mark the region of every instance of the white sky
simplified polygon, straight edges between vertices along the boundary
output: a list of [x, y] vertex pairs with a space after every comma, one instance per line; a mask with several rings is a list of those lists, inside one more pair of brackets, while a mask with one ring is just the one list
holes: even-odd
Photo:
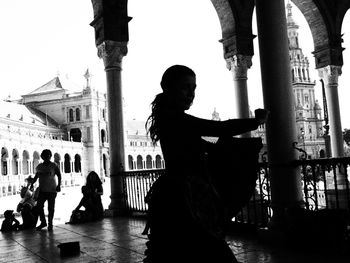
[[[128, 54], [123, 60], [123, 93], [126, 105], [127, 118], [146, 119], [150, 112], [149, 106], [155, 95], [161, 91], [159, 84], [162, 73], [169, 66], [175, 64], [184, 64], [194, 69], [197, 75], [197, 84], [196, 99], [189, 113], [209, 119], [215, 107], [223, 120], [232, 117], [233, 86], [231, 73], [227, 69], [223, 57], [222, 44], [218, 42], [221, 38], [221, 31], [217, 14], [210, 1], [196, 0], [128, 0], [129, 15], [133, 18], [129, 24], [129, 35]], [[94, 29], [88, 24], [94, 19], [91, 0], [12, 0], [1, 2], [0, 21], [2, 36], [0, 47], [0, 87], [2, 99], [10, 95], [14, 97], [30, 92], [54, 78], [59, 71], [61, 76], [67, 76], [81, 87], [85, 84], [83, 75], [88, 67], [93, 75], [93, 86], [105, 92], [106, 85], [103, 61], [98, 58], [94, 40]], [[317, 72], [314, 65], [313, 48], [310, 30], [299, 10], [295, 6], [292, 10], [295, 19], [300, 27], [300, 43], [305, 55], [309, 57], [311, 76], [317, 82], [316, 89], [318, 98], [321, 102], [320, 93], [321, 89]], [[339, 95], [343, 128], [350, 128], [350, 103], [348, 103], [349, 93], [347, 85], [350, 81], [350, 57], [349, 50], [345, 48], [343, 73], [339, 80]], [[259, 64], [258, 41], [256, 37], [254, 41], [255, 54], [252, 67], [248, 72], [248, 89], [251, 108], [263, 107]], [[344, 38], [343, 47], [347, 47], [350, 40], [350, 15], [346, 15], [344, 23], [349, 28], [343, 28]], [[254, 34], [258, 34], [254, 26]]]

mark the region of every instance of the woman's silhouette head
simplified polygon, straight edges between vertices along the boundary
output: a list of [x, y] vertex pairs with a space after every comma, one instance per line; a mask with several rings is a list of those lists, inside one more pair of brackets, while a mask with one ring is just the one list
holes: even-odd
[[193, 102], [195, 96], [196, 82], [196, 76], [193, 70], [186, 66], [182, 65], [173, 65], [166, 70], [163, 75], [160, 83], [162, 88], [163, 92], [157, 95], [151, 105], [152, 107], [152, 112], [147, 121], [146, 126], [154, 144], [158, 140], [159, 130], [159, 126], [157, 121], [159, 116], [169, 111], [180, 111], [182, 112], [189, 109]]

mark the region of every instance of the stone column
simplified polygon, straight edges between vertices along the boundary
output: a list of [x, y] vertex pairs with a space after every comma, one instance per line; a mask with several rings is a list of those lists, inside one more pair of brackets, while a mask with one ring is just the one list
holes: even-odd
[[[226, 59], [227, 67], [231, 72], [233, 77], [234, 87], [234, 104], [235, 108], [233, 118], [249, 118], [249, 106], [247, 84], [247, 70], [251, 67], [252, 63], [252, 57], [238, 54]], [[247, 133], [241, 135], [240, 137], [250, 137], [251, 133], [247, 131]]]
[[122, 61], [123, 57], [127, 54], [127, 42], [119, 42], [107, 40], [98, 46], [98, 56], [103, 59], [107, 78], [107, 96], [108, 118], [108, 124], [110, 139], [109, 145], [110, 155], [110, 167], [111, 189], [111, 203], [108, 208], [113, 211], [113, 214], [119, 214], [124, 213], [125, 209], [123, 184], [122, 180], [121, 173], [125, 171], [124, 133], [123, 114], [122, 77], [121, 79]]
[[234, 96], [235, 105], [234, 118], [249, 118], [249, 107], [247, 87], [247, 70], [251, 67], [252, 63], [252, 57], [243, 55], [235, 55], [226, 59], [227, 64], [227, 68], [231, 71], [233, 78], [234, 84], [234, 88], [235, 98]]
[[318, 69], [319, 75], [323, 82], [325, 86], [325, 92], [327, 104], [329, 121], [329, 127], [331, 150], [331, 157], [343, 157], [344, 155], [343, 137], [341, 121], [338, 93], [338, 78], [341, 74], [341, 66], [335, 66], [331, 65], [323, 68]]
[[290, 63], [285, 9], [284, 0], [276, 0], [272, 1], [260, 0], [256, 0], [256, 9], [258, 36], [259, 44], [264, 106], [270, 113], [266, 126], [266, 137], [271, 180], [271, 192], [273, 215], [272, 219], [269, 225], [270, 229], [283, 227], [286, 208], [294, 206], [300, 206], [303, 199], [302, 196], [300, 176], [299, 170], [293, 166], [293, 161], [297, 160], [297, 153], [293, 147], [293, 142], [297, 141], [294, 106], [294, 97], [292, 88], [291, 71], [291, 67]]
[[[339, 104], [338, 89], [338, 78], [341, 74], [341, 66], [330, 65], [323, 68], [318, 69], [319, 75], [323, 81], [325, 89], [325, 95], [327, 103], [328, 114], [329, 124], [330, 151], [331, 157], [344, 157], [343, 138], [341, 120]], [[337, 185], [335, 185], [334, 178], [332, 177], [327, 180], [327, 184], [328, 206], [331, 208], [337, 208], [337, 199], [340, 208], [348, 208], [347, 189], [346, 191], [347, 178], [342, 166], [340, 169], [336, 169], [337, 177]]]

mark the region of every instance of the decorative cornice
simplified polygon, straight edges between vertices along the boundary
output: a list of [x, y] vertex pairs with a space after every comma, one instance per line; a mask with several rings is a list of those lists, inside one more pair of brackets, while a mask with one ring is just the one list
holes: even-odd
[[127, 42], [119, 42], [108, 40], [106, 40], [99, 45], [97, 46], [98, 52], [98, 57], [103, 59], [106, 71], [117, 69], [121, 70], [122, 66], [122, 60], [124, 56], [126, 56], [128, 51], [127, 46]]
[[232, 72], [235, 80], [242, 79], [247, 79], [247, 73], [248, 69], [252, 66], [252, 56], [240, 55], [235, 55], [226, 59], [226, 65], [228, 69]]
[[325, 85], [338, 85], [338, 78], [342, 73], [341, 66], [329, 65], [328, 66], [321, 68], [318, 69], [319, 77], [323, 80]]

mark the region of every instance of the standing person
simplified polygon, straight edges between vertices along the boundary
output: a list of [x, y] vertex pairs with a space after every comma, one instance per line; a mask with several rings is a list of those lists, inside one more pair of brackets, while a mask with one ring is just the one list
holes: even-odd
[[190, 68], [180, 65], [174, 65], [166, 70], [162, 76], [161, 85], [163, 92], [157, 95], [151, 105], [153, 110], [147, 121], [146, 127], [154, 144], [159, 140], [166, 165], [166, 174], [162, 176], [153, 184], [149, 204], [148, 224], [150, 233], [147, 244], [145, 263], [176, 262], [188, 262], [209, 263], [216, 262], [225, 263], [238, 262], [226, 242], [221, 223], [225, 212], [221, 201], [212, 183], [208, 172], [205, 167], [205, 154], [202, 136], [232, 136], [244, 133], [256, 129], [267, 120], [267, 111], [262, 109], [256, 110], [256, 117], [249, 119], [235, 119], [224, 121], [216, 121], [201, 119], [185, 113], [191, 106], [195, 97], [196, 81], [196, 75]]
[[[48, 231], [52, 231], [53, 227], [53, 222], [55, 206], [55, 201], [57, 193], [61, 191], [60, 184], [61, 186], [61, 174], [59, 168], [55, 163], [50, 161], [52, 154], [49, 149], [44, 149], [41, 154], [41, 158], [43, 159], [43, 163], [39, 164], [36, 169], [37, 171], [35, 176], [31, 185], [35, 183], [38, 178], [39, 180], [39, 193], [36, 207], [41, 221], [40, 225], [35, 230], [40, 230], [47, 226], [44, 210], [44, 204], [47, 200], [48, 204]], [[57, 176], [57, 182], [55, 176]]]

